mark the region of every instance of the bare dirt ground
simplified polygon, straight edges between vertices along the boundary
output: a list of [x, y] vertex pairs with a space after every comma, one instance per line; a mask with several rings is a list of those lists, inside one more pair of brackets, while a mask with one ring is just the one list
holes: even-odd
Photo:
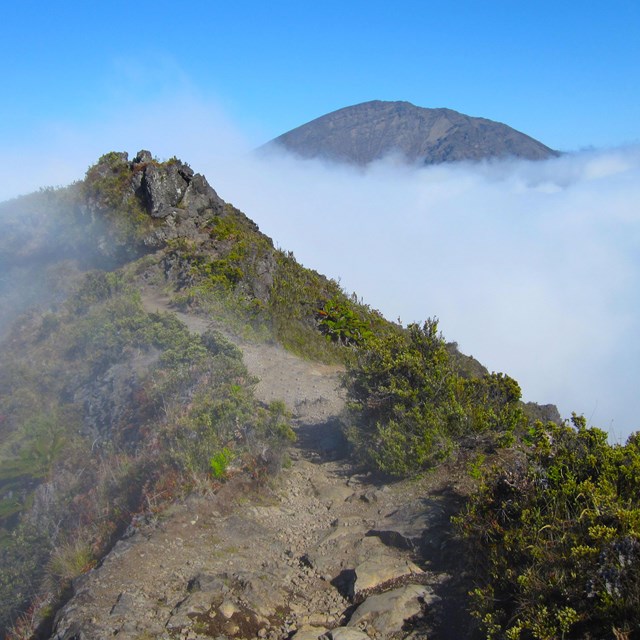
[[[359, 473], [346, 456], [346, 447], [339, 426], [339, 415], [344, 405], [339, 368], [304, 361], [273, 345], [240, 343], [249, 372], [261, 379], [255, 392], [264, 402], [282, 398], [293, 414], [299, 441], [291, 450], [292, 464], [266, 486], [258, 487], [238, 477], [208, 497], [194, 497], [174, 506], [159, 518], [140, 523], [131, 536], [119, 542], [101, 565], [75, 582], [75, 595], [58, 616], [53, 637], [59, 640], [108, 638], [139, 640], [150, 638], [223, 638], [316, 639], [322, 636], [336, 640], [366, 638], [445, 638], [460, 638], [465, 616], [451, 617], [450, 576], [439, 572], [439, 559], [448, 553], [449, 535], [448, 518], [452, 504], [445, 491], [434, 491], [434, 485], [446, 485], [432, 479], [388, 484]], [[202, 332], [210, 325], [207, 320], [171, 310], [193, 331]], [[148, 294], [143, 301], [148, 311], [169, 310], [168, 301]]]
[[210, 319], [182, 312], [171, 307], [169, 298], [150, 290], [141, 297], [146, 310], [151, 312], [162, 311], [173, 313], [194, 333], [202, 333], [213, 326], [221, 331], [242, 350], [245, 364], [252, 375], [256, 376], [259, 380], [255, 390], [257, 398], [266, 403], [276, 400], [283, 400], [297, 420], [305, 423], [320, 422], [340, 413], [345, 405], [340, 386], [341, 367], [303, 360], [288, 352], [276, 344], [254, 343], [242, 340], [226, 331]]

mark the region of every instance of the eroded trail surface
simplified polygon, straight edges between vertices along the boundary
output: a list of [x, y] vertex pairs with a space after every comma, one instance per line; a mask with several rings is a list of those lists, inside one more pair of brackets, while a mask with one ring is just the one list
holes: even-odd
[[[460, 638], [450, 618], [449, 576], [437, 572], [438, 560], [446, 546], [450, 500], [417, 482], [382, 484], [358, 473], [348, 460], [337, 419], [344, 402], [339, 389], [339, 370], [301, 360], [273, 345], [241, 345], [249, 370], [261, 379], [256, 392], [262, 400], [284, 399], [293, 413], [299, 440], [291, 452], [292, 464], [267, 486], [258, 487], [240, 479], [231, 480], [211, 497], [192, 497], [170, 509], [157, 520], [140, 524], [127, 539], [121, 540], [100, 566], [74, 583], [74, 597], [58, 615], [54, 636], [57, 640], [109, 638], [256, 638], [314, 640], [320, 637], [347, 640], [362, 638]], [[207, 322], [179, 313], [193, 331], [204, 331]], [[158, 309], [158, 300], [145, 300], [147, 308]]]

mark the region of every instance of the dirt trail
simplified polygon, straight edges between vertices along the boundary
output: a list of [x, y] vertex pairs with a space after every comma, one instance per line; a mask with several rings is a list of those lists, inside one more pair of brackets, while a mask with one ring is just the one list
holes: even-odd
[[151, 290], [142, 294], [142, 302], [145, 309], [150, 312], [164, 311], [174, 314], [194, 333], [203, 333], [212, 326], [219, 330], [242, 350], [245, 364], [250, 373], [259, 379], [255, 392], [258, 399], [266, 403], [276, 400], [283, 400], [300, 423], [319, 423], [339, 414], [344, 406], [344, 401], [340, 388], [340, 375], [342, 371], [341, 367], [303, 360], [288, 352], [278, 345], [244, 341], [226, 331], [212, 320], [182, 312], [171, 307], [169, 298]]
[[[240, 480], [230, 481], [212, 497], [193, 497], [171, 509], [158, 520], [139, 524], [130, 537], [119, 542], [101, 565], [74, 583], [75, 595], [58, 616], [54, 638], [59, 640], [107, 638], [138, 640], [149, 638], [254, 638], [312, 640], [322, 637], [338, 640], [385, 638], [426, 637], [425, 615], [432, 625], [442, 610], [439, 596], [449, 577], [438, 573], [430, 559], [437, 558], [446, 542], [447, 502], [439, 497], [426, 498], [425, 487], [415, 481], [377, 486], [369, 476], [358, 475], [346, 457], [337, 417], [344, 404], [339, 387], [339, 369], [304, 361], [273, 345], [241, 344], [249, 371], [261, 379], [256, 392], [261, 400], [283, 399], [294, 413], [299, 439], [291, 453], [292, 463], [271, 485], [258, 489]], [[193, 331], [202, 332], [210, 325], [206, 320], [168, 309], [168, 301], [148, 294], [143, 300], [147, 310], [171, 310]], [[462, 637], [439, 632], [435, 637]]]

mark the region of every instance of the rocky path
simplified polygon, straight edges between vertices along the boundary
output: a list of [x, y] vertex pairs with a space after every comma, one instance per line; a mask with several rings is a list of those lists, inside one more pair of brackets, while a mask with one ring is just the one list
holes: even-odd
[[[101, 565], [74, 583], [74, 596], [58, 616], [53, 637], [57, 640], [116, 638], [134, 640], [153, 638], [253, 638], [315, 640], [322, 637], [337, 640], [425, 637], [445, 610], [440, 599], [449, 577], [434, 570], [434, 562], [446, 541], [447, 501], [427, 493], [423, 483], [376, 484], [369, 476], [359, 475], [347, 459], [336, 416], [344, 404], [339, 391], [339, 370], [300, 360], [272, 345], [242, 345], [248, 369], [262, 379], [256, 392], [264, 401], [283, 398], [293, 412], [299, 438], [291, 453], [292, 463], [271, 485], [258, 488], [239, 478], [230, 481], [211, 497], [190, 497], [185, 503], [176, 505], [158, 519], [139, 526], [133, 535], [119, 542]], [[204, 330], [203, 320], [180, 314], [194, 332]], [[457, 637], [441, 631], [428, 637]], [[146, 307], [158, 306], [158, 300], [145, 300]]]

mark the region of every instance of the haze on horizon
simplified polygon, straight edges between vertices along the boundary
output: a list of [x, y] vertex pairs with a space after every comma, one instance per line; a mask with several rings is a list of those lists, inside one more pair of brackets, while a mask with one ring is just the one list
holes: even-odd
[[[177, 15], [175, 3], [153, 2], [88, 4], [73, 0], [57, 5], [36, 0], [3, 9], [3, 100], [0, 106], [0, 200], [82, 178], [87, 167], [108, 151], [149, 149], [161, 159], [177, 155], [207, 177], [222, 197], [240, 207], [284, 248], [292, 250], [301, 262], [339, 280], [389, 317], [407, 322], [437, 315], [445, 336], [493, 369], [509, 373], [521, 383], [526, 399], [557, 403], [565, 416], [575, 409], [619, 438], [640, 427], [638, 393], [639, 258], [640, 2], [617, 0], [604, 4], [482, 2], [469, 0], [454, 4], [402, 0], [395, 4], [368, 1], [304, 3], [282, 0], [271, 2], [212, 3], [195, 0]], [[543, 163], [505, 162], [409, 169], [389, 159], [363, 171], [282, 157], [256, 159], [251, 150], [277, 135], [331, 111], [372, 99], [405, 100], [422, 107], [442, 107], [501, 122], [570, 155]]]
[[[438, 316], [443, 334], [492, 370], [505, 372], [519, 380], [526, 400], [557, 404], [565, 418], [573, 411], [584, 414], [592, 424], [609, 430], [614, 440], [621, 440], [640, 427], [637, 382], [640, 378], [640, 304], [635, 296], [640, 278], [640, 211], [640, 146], [578, 153], [543, 162], [508, 161], [410, 168], [392, 158], [361, 169], [315, 161], [301, 161], [288, 155], [260, 157], [220, 107], [195, 100], [159, 102], [139, 113], [117, 113], [97, 131], [91, 126], [63, 130], [58, 137], [27, 151], [41, 162], [32, 165], [28, 176], [35, 184], [19, 183], [25, 176], [2, 155], [2, 176], [12, 178], [0, 186], [2, 200], [39, 185], [58, 184], [81, 178], [89, 164], [108, 151], [149, 149], [161, 159], [176, 155], [205, 175], [221, 197], [239, 207], [284, 249], [293, 251], [301, 263], [336, 279], [390, 319], [399, 318], [405, 323]], [[179, 130], [171, 127], [176, 110], [190, 123]]]

